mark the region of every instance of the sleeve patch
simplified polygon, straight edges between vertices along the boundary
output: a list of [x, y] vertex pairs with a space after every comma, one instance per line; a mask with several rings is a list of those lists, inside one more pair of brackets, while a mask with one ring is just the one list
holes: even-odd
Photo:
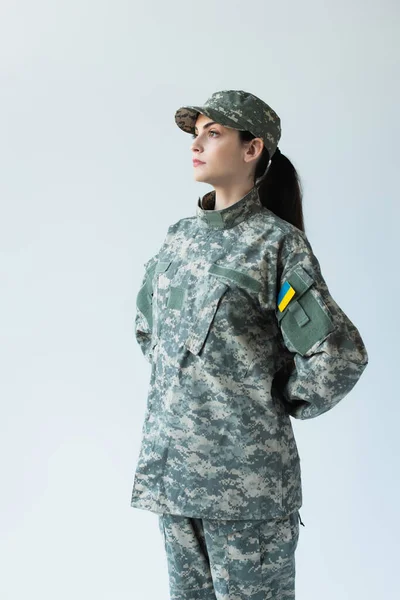
[[279, 310], [281, 313], [285, 309], [295, 294], [294, 288], [290, 285], [288, 281], [285, 281], [280, 290], [277, 301]]

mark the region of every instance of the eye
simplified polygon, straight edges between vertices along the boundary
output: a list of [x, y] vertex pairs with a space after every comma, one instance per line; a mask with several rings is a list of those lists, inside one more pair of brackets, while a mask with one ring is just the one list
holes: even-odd
[[[213, 133], [217, 135], [219, 135], [219, 132], [218, 132], [214, 130], [210, 130], [209, 133]], [[192, 138], [196, 138], [197, 136], [197, 134], [191, 134], [191, 135]]]

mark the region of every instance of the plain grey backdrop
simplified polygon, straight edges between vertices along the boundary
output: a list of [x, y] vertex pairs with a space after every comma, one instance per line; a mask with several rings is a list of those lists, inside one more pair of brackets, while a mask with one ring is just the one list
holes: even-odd
[[212, 188], [194, 181], [190, 147], [192, 139], [175, 125], [174, 112], [184, 104], [202, 104], [215, 90], [243, 89], [258, 95], [275, 109], [282, 119], [281, 151], [292, 160], [303, 182], [306, 231], [332, 295], [360, 330], [369, 352], [369, 365], [353, 391], [332, 411], [309, 421], [292, 421], [301, 457], [304, 499], [297, 562], [297, 600], [398, 599], [399, 479], [398, 410], [399, 400], [399, 210], [398, 206], [399, 6], [395, 1], [306, 0], [302, 2], [137, 2], [125, 0], [3, 0], [0, 9], [0, 102], [1, 378], [0, 597], [5, 600], [88, 600], [168, 600], [168, 572], [156, 514], [130, 507], [131, 488], [139, 451], [150, 369], [133, 337], [135, 300], [143, 273], [143, 265], [159, 248], [171, 223], [194, 214], [198, 196]]

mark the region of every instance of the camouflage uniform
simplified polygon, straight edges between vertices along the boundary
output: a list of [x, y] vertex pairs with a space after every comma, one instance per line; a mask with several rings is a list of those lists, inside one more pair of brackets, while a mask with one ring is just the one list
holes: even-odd
[[[366, 367], [368, 358], [363, 341], [357, 329], [331, 296], [309, 241], [304, 233], [263, 206], [256, 185], [237, 202], [221, 210], [214, 210], [215, 190], [198, 199], [196, 214], [172, 224], [159, 251], [145, 263], [144, 273], [136, 304], [135, 336], [151, 367], [147, 408], [142, 433], [143, 438], [132, 491], [131, 506], [155, 512], [180, 534], [168, 536], [177, 543], [180, 535], [190, 544], [199, 544], [198, 528], [190, 543], [180, 528], [202, 523], [202, 535], [212, 540], [217, 533], [225, 532], [226, 550], [236, 540], [243, 550], [256, 543], [258, 550], [274, 529], [276, 544], [291, 544], [292, 552], [297, 544], [299, 509], [302, 504], [302, 492], [300, 462], [290, 418], [305, 419], [315, 418], [332, 408], [350, 392]], [[282, 552], [278, 552], [273, 563], [270, 556], [261, 553], [263, 595], [254, 590], [254, 600], [269, 597], [268, 563], [273, 571], [282, 560]], [[178, 122], [192, 132], [196, 111], [192, 108], [190, 125], [187, 116]], [[275, 118], [273, 139], [266, 138], [272, 153], [279, 136]], [[294, 585], [294, 558], [288, 556], [292, 570], [286, 578], [288, 586]], [[282, 587], [284, 598], [294, 597], [294, 592]], [[218, 600], [225, 598], [224, 592], [214, 589]], [[279, 538], [282, 524], [286, 524], [286, 533]], [[175, 567], [170, 561], [171, 586]], [[210, 571], [202, 584], [210, 585]], [[177, 594], [176, 598], [196, 598]], [[264, 126], [265, 113], [259, 122]], [[238, 126], [244, 128], [242, 117]]]
[[282, 519], [270, 520], [241, 520], [237, 521], [198, 519], [169, 514], [159, 515], [159, 525], [164, 541], [168, 567], [170, 594], [171, 600], [273, 600], [295, 598], [295, 553], [299, 537], [298, 510]]

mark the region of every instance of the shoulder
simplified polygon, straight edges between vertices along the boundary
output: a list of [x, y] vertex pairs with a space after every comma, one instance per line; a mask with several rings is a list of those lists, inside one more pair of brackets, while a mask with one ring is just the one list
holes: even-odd
[[168, 239], [170, 239], [179, 233], [191, 232], [196, 223], [196, 216], [188, 217], [182, 218], [175, 222], [169, 225], [167, 235]]
[[263, 207], [263, 210], [257, 213], [252, 220], [252, 226], [261, 231], [265, 232], [268, 245], [272, 244], [279, 254], [284, 258], [293, 252], [303, 250], [308, 252], [312, 251], [311, 245], [306, 234], [294, 225], [280, 217], [267, 208]]

